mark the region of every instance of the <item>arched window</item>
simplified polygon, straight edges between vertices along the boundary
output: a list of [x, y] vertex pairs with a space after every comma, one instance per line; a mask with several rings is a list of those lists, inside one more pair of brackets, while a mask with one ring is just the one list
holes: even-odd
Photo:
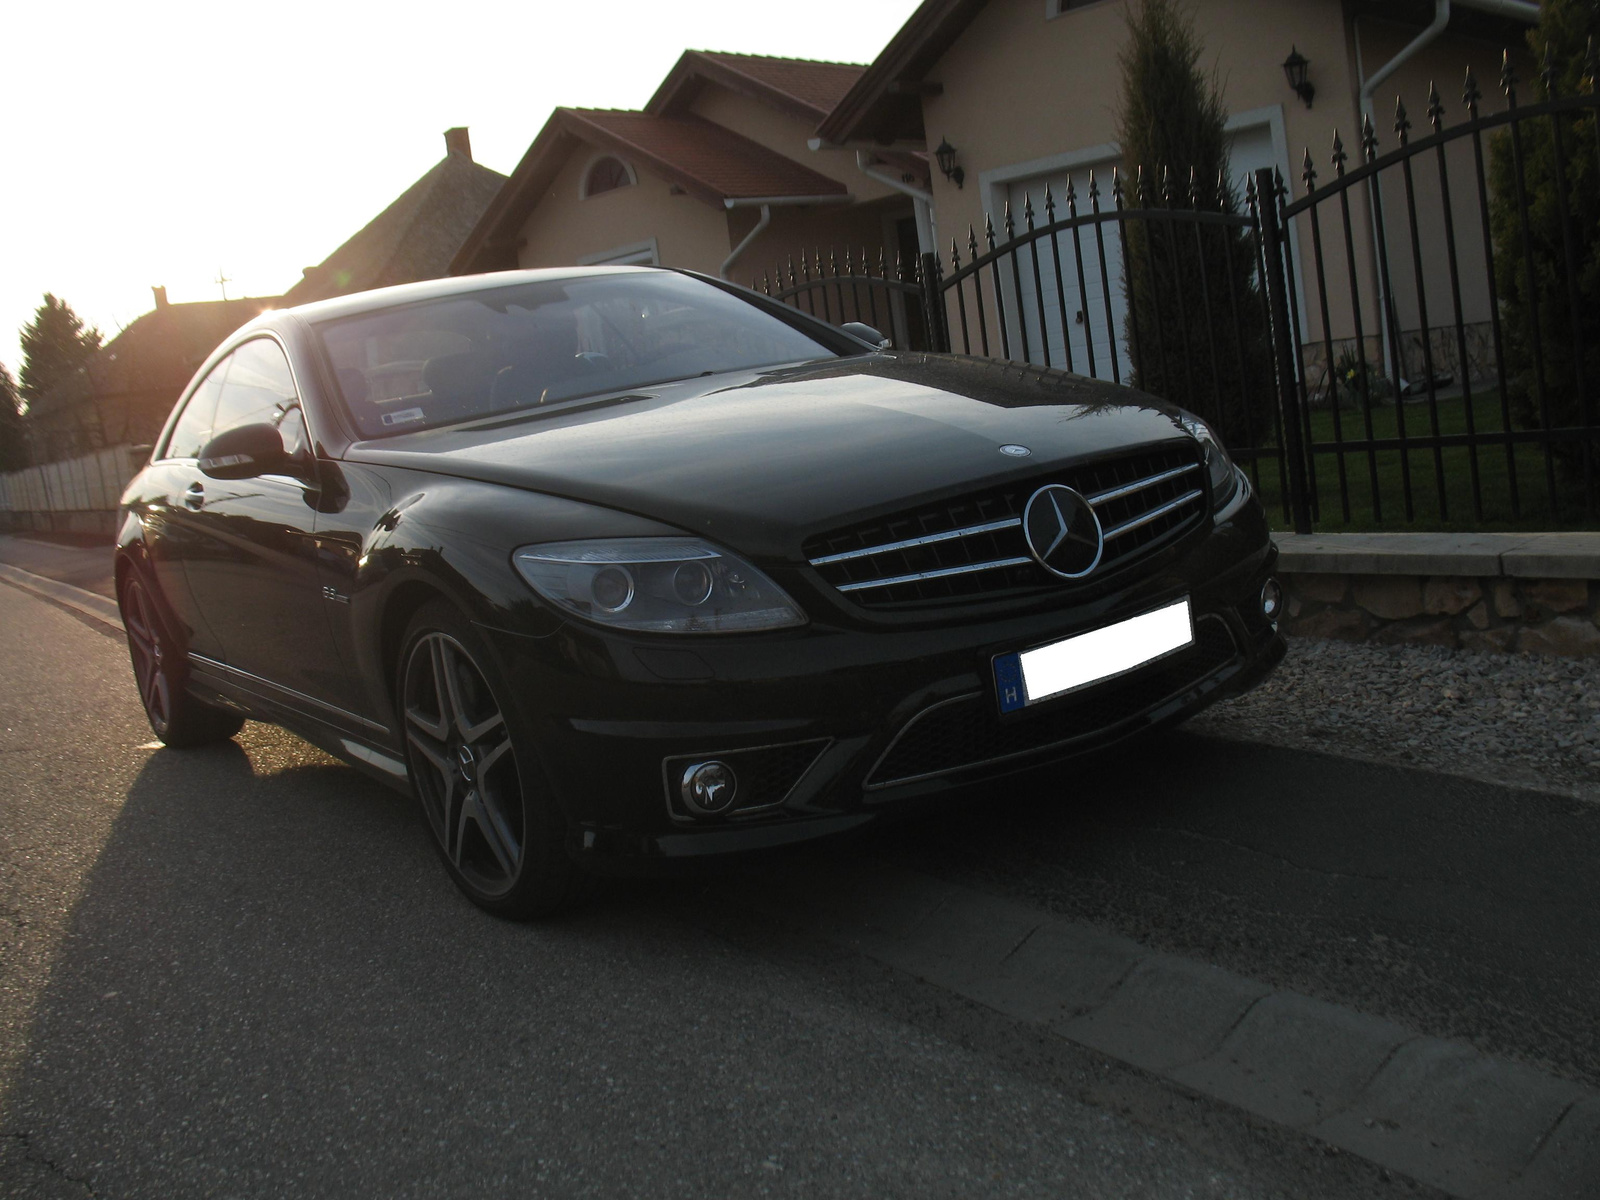
[[586, 197], [628, 186], [636, 181], [629, 167], [618, 158], [607, 156], [599, 159], [592, 164], [585, 178], [584, 193]]

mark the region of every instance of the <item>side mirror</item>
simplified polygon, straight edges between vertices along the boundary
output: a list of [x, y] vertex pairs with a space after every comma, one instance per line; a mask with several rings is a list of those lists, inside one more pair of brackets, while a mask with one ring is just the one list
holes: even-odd
[[246, 479], [273, 473], [285, 473], [291, 465], [279, 429], [272, 424], [258, 423], [235, 427], [210, 440], [200, 451], [199, 468], [205, 475], [218, 479]]
[[847, 322], [839, 327], [842, 331], [866, 343], [880, 351], [890, 349], [892, 345], [891, 339], [887, 338], [874, 328], [862, 322]]

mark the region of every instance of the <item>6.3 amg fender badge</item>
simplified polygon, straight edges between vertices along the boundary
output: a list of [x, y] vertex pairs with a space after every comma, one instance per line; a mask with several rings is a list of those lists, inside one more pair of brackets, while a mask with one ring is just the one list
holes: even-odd
[[1073, 579], [1085, 577], [1099, 564], [1103, 549], [1103, 532], [1093, 508], [1081, 494], [1066, 485], [1051, 484], [1040, 488], [1030, 497], [1023, 514], [1023, 533], [1032, 555], [1045, 569], [1062, 578]]

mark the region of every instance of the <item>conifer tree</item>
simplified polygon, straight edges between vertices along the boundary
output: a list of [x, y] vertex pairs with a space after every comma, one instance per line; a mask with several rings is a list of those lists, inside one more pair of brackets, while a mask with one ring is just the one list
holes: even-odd
[[[1125, 330], [1134, 366], [1134, 384], [1207, 418], [1230, 446], [1267, 443], [1274, 395], [1267, 328], [1255, 282], [1253, 242], [1244, 230], [1202, 224], [1198, 246], [1193, 223], [1129, 220], [1123, 285], [1130, 309]], [[1203, 49], [1190, 12], [1177, 0], [1135, 0], [1128, 9], [1128, 38], [1120, 57], [1122, 80], [1119, 135], [1131, 207], [1191, 206], [1233, 214], [1242, 201], [1229, 176], [1225, 109], [1218, 79], [1200, 66]], [[1239, 339], [1234, 341], [1236, 309]]]
[[20, 398], [14, 378], [4, 364], [0, 362], [0, 473], [17, 470], [27, 465], [28, 457], [24, 419], [21, 411]]
[[24, 357], [19, 375], [20, 395], [29, 407], [37, 405], [54, 387], [71, 378], [84, 366], [103, 342], [99, 329], [86, 325], [66, 301], [46, 292], [31, 322], [21, 330], [21, 343]]
[[[1596, 110], [1586, 108], [1560, 117], [1565, 189], [1558, 186], [1555, 138], [1550, 117], [1519, 122], [1517, 147], [1508, 129], [1493, 137], [1490, 144], [1491, 217], [1508, 389], [1516, 418], [1526, 428], [1542, 428], [1544, 411], [1554, 428], [1600, 423], [1600, 192], [1600, 163], [1596, 150]], [[1543, 0], [1538, 24], [1526, 36], [1534, 62], [1548, 68], [1541, 79], [1517, 82], [1519, 103], [1545, 99], [1551, 87], [1559, 98], [1591, 92], [1588, 59], [1591, 38], [1600, 41], [1600, 14], [1593, 0]], [[1552, 447], [1566, 480], [1581, 480], [1583, 443], [1580, 439], [1561, 438]], [[1517, 188], [1516, 153], [1520, 148], [1527, 229], [1525, 242]], [[1600, 445], [1590, 439], [1591, 467], [1600, 488]], [[1571, 237], [1575, 273], [1568, 270], [1566, 238]]]

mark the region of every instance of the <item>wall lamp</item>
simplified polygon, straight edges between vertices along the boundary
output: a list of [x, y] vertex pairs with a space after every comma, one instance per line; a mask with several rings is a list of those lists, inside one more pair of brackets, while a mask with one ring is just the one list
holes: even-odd
[[1290, 87], [1305, 104], [1307, 108], [1311, 108], [1316, 89], [1307, 77], [1309, 62], [1292, 44], [1290, 56], [1281, 64]]
[[950, 145], [947, 139], [942, 139], [940, 144], [934, 152], [938, 165], [943, 175], [948, 179], [954, 182], [959, 189], [963, 187], [965, 173], [963, 168], [955, 163], [957, 150]]

